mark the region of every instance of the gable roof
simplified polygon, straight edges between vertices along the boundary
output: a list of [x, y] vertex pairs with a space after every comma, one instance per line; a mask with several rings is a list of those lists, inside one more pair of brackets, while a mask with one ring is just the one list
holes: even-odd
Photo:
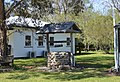
[[74, 22], [63, 22], [59, 23], [47, 24], [39, 29], [40, 30], [35, 33], [41, 34], [44, 33], [42, 34], [47, 33], [72, 33], [70, 32], [75, 33], [80, 33], [81, 31]]
[[119, 23], [115, 25], [114, 28], [120, 28], [120, 23]]
[[41, 27], [45, 25], [45, 24], [49, 24], [49, 23], [41, 21], [37, 19], [27, 18], [20, 16], [12, 16], [7, 19], [6, 20], [6, 25], [9, 27], [13, 27], [11, 26], [18, 27], [25, 27], [30, 28], [31, 27], [32, 28]]

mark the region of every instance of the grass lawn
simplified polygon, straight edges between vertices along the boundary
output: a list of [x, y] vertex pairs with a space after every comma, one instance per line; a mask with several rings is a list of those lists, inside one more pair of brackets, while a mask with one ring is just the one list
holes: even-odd
[[110, 75], [104, 71], [110, 70], [109, 69], [114, 66], [114, 61], [113, 54], [104, 54], [101, 52], [90, 52], [88, 53], [84, 53], [81, 55], [77, 55], [76, 58], [77, 65], [81, 66], [82, 68], [71, 71], [61, 72], [42, 72], [39, 70], [36, 69], [40, 66], [45, 66], [46, 64], [46, 59], [42, 58], [28, 59], [16, 59], [14, 63], [14, 67], [15, 71], [11, 72], [4, 73], [0, 73], [0, 82], [120, 82], [120, 76], [114, 76]]

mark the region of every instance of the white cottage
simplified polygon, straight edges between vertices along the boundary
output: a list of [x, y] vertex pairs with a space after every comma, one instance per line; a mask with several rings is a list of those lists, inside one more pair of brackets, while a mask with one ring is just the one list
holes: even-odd
[[32, 56], [37, 57], [45, 55], [45, 52], [56, 51], [68, 51], [73, 53], [74, 55], [75, 53], [75, 33], [80, 33], [80, 29], [78, 28], [74, 22], [68, 22], [52, 24], [48, 24], [47, 22], [43, 22], [38, 20], [34, 20], [30, 18], [25, 18], [16, 16], [14, 17], [10, 17], [10, 18], [6, 20], [7, 25], [9, 29], [8, 32], [8, 42], [10, 46], [11, 44], [11, 54], [13, 54], [15, 58], [22, 57], [30, 57]]

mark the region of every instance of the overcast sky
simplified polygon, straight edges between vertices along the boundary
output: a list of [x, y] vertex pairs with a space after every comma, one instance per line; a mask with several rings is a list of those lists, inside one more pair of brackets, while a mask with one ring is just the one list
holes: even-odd
[[12, 0], [5, 0], [5, 2], [10, 2]]
[[99, 11], [103, 13], [104, 15], [106, 13], [109, 8], [112, 8], [110, 6], [111, 2], [110, 1], [112, 0], [90, 0], [91, 2], [92, 4], [93, 2], [94, 11]]

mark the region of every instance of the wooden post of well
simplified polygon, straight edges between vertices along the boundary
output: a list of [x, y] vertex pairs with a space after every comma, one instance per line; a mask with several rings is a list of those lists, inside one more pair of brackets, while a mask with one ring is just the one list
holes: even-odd
[[47, 67], [50, 68], [50, 63], [49, 65], [50, 61], [50, 53], [49, 40], [49, 34], [47, 32], [46, 36], [46, 40], [47, 52]]
[[49, 34], [47, 32], [46, 36], [46, 40], [47, 52], [50, 53], [49, 41]]

